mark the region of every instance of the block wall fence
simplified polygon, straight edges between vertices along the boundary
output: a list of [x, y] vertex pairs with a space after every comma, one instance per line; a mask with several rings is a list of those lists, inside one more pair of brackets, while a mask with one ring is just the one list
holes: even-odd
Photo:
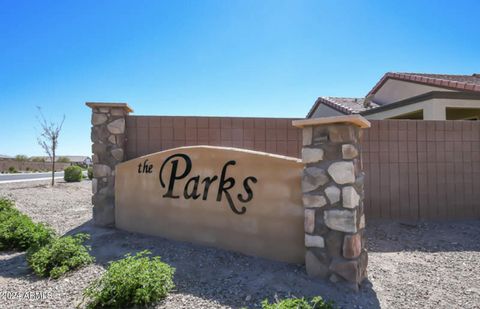
[[[34, 170], [41, 171], [51, 171], [52, 164], [48, 162], [40, 162], [22, 161], [18, 161], [11, 159], [4, 160], [0, 160], [0, 172], [8, 172], [10, 167], [14, 167], [18, 171]], [[55, 171], [63, 171], [67, 167], [71, 165], [70, 163], [65, 163], [55, 162]]]
[[[480, 122], [472, 121], [379, 120], [372, 120], [370, 129], [364, 131], [361, 146], [365, 177], [365, 212], [368, 219], [389, 219], [400, 220], [480, 218]], [[267, 152], [295, 157], [300, 157], [302, 145], [301, 129], [292, 126], [292, 118], [195, 117], [167, 116], [137, 116], [127, 115], [126, 120], [126, 160], [151, 153], [181, 146], [204, 145], [227, 146]]]
[[266, 152], [295, 157], [299, 157], [302, 141], [301, 130], [292, 126], [293, 118], [251, 118], [229, 117], [192, 117], [170, 116], [134, 116], [128, 115], [126, 119], [126, 133], [127, 139], [126, 152], [127, 160], [140, 156], [176, 147], [185, 146], [203, 145], [233, 147]]
[[435, 121], [413, 120], [373, 120], [371, 128], [364, 131], [362, 150], [364, 169], [366, 174], [365, 191], [366, 196], [365, 205], [367, 218], [378, 218], [408, 220], [425, 219], [471, 219], [480, 218], [480, 121]]

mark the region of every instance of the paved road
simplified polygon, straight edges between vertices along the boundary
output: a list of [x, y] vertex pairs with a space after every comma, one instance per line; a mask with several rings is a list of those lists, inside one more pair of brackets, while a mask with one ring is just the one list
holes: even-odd
[[[50, 171], [45, 173], [28, 173], [6, 174], [0, 174], [0, 183], [21, 182], [25, 181], [29, 181], [42, 180], [51, 179], [51, 175]], [[56, 172], [55, 174], [55, 178], [63, 178], [64, 173], [63, 171], [61, 172]]]

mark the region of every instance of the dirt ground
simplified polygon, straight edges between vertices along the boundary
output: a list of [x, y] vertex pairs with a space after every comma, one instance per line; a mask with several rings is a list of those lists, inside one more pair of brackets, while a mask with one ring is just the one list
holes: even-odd
[[40, 279], [30, 272], [22, 252], [0, 252], [0, 308], [73, 308], [82, 302], [82, 290], [103, 272], [109, 261], [119, 259], [125, 254], [148, 249], [176, 268], [175, 280], [176, 288], [157, 308], [224, 308], [259, 307], [261, 300], [297, 296], [311, 296], [318, 295], [332, 300], [342, 308], [480, 308], [480, 221], [434, 222], [424, 222], [416, 224], [403, 224], [396, 222], [367, 222], [367, 229], [369, 253], [368, 279], [357, 293], [331, 283], [307, 278], [303, 266], [270, 261], [227, 251], [110, 229], [94, 227], [91, 221], [91, 192], [89, 181], [69, 184], [61, 182], [54, 188], [49, 187], [46, 182], [31, 182], [0, 185], [0, 195], [14, 199], [18, 208], [29, 215], [36, 221], [46, 222], [62, 234], [85, 232], [91, 234], [92, 255], [96, 257], [96, 263], [71, 273], [57, 280]]

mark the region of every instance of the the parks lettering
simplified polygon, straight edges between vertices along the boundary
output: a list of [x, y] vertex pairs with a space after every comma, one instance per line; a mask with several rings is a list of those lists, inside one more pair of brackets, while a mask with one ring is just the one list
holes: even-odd
[[[188, 179], [184, 186], [183, 195], [184, 199], [197, 199], [201, 197], [203, 200], [207, 200], [212, 183], [218, 180], [218, 189], [216, 193], [216, 201], [220, 202], [225, 195], [230, 208], [235, 214], [244, 214], [247, 208], [243, 206], [239, 208], [236, 207], [234, 199], [229, 191], [235, 186], [236, 182], [234, 178], [227, 176], [227, 171], [229, 167], [235, 165], [237, 161], [231, 160], [226, 162], [222, 168], [220, 178], [216, 175], [209, 177], [200, 178], [200, 175], [196, 175]], [[162, 197], [167, 198], [177, 199], [181, 197], [174, 194], [174, 190], [176, 181], [189, 177], [192, 167], [192, 162], [188, 155], [184, 154], [175, 154], [165, 159], [159, 171], [159, 178], [162, 188], [167, 188], [167, 192]], [[243, 179], [242, 184], [245, 192], [237, 194], [236, 200], [241, 203], [247, 203], [253, 199], [252, 184], [257, 183], [257, 178], [250, 176]], [[170, 175], [164, 175], [164, 167], [170, 163], [171, 169]], [[179, 162], [181, 159], [185, 164], [185, 170], [179, 170]], [[165, 176], [167, 176], [167, 181], [164, 181]]]

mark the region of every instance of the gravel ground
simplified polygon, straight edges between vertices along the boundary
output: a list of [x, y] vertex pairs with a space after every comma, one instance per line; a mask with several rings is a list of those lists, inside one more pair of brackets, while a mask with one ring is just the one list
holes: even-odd
[[[96, 263], [56, 280], [39, 279], [28, 270], [24, 253], [12, 252], [0, 252], [0, 308], [73, 308], [82, 302], [82, 290], [103, 272], [108, 262], [120, 258], [125, 254], [148, 249], [176, 268], [175, 280], [176, 288], [157, 308], [223, 308], [258, 307], [261, 300], [281, 298], [288, 296], [308, 296], [321, 295], [325, 298], [334, 300], [341, 308], [480, 308], [480, 241], [480, 221], [445, 222], [441, 223], [425, 222], [415, 225], [387, 222], [368, 222], [367, 228], [369, 251], [369, 278], [357, 293], [321, 280], [313, 280], [307, 277], [302, 266], [275, 262], [211, 248], [92, 226], [91, 222], [90, 181], [71, 184], [60, 182], [53, 189], [44, 182], [17, 183], [0, 185], [0, 195], [14, 199], [18, 208], [29, 215], [35, 220], [48, 223], [61, 234], [83, 232], [91, 233], [92, 254], [96, 259]], [[24, 292], [43, 293], [42, 300]]]

